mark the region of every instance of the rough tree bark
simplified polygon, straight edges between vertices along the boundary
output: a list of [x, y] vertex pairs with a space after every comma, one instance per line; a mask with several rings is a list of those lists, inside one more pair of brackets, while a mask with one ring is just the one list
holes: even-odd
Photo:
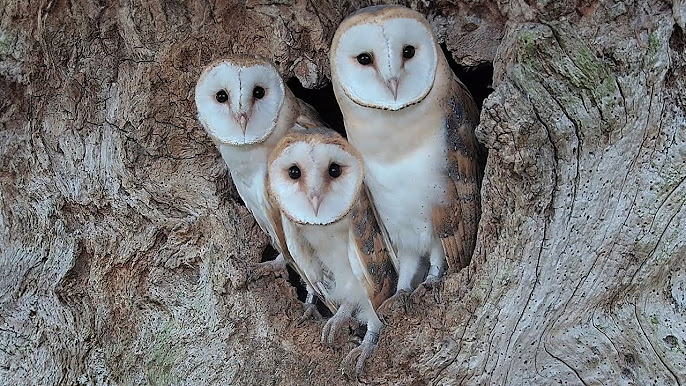
[[[0, 13], [0, 380], [5, 384], [338, 384], [349, 381], [339, 370], [339, 362], [354, 342], [333, 350], [318, 344], [321, 322], [295, 323], [303, 308], [293, 287], [282, 278], [246, 282], [248, 267], [258, 261], [267, 241], [239, 200], [216, 149], [196, 122], [192, 93], [197, 75], [208, 62], [230, 52], [253, 52], [274, 58], [286, 79], [295, 75], [306, 88], [326, 86], [328, 43], [342, 17], [372, 1], [266, 1], [218, 2], [3, 0]], [[469, 268], [446, 278], [441, 303], [428, 296], [407, 312], [394, 313], [362, 380], [374, 384], [686, 384], [686, 50], [684, 1], [409, 1], [405, 3], [426, 14], [458, 64], [494, 63], [493, 94], [485, 101], [477, 137], [490, 149], [482, 192], [483, 210], [475, 256]]]

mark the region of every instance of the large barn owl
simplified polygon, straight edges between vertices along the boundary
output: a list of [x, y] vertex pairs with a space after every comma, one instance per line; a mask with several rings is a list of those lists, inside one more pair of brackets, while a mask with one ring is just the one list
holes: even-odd
[[[261, 265], [264, 271], [285, 269], [284, 259], [289, 260], [278, 209], [269, 200], [266, 188], [267, 164], [269, 154], [281, 138], [296, 124], [308, 126], [320, 126], [317, 115], [310, 106], [296, 98], [286, 86], [276, 68], [268, 61], [257, 56], [236, 55], [212, 63], [202, 72], [195, 89], [195, 99], [201, 124], [214, 141], [230, 171], [231, 176], [239, 194], [263, 231], [269, 235], [274, 246], [280, 254], [274, 263]], [[307, 310], [313, 312], [313, 291], [307, 282], [309, 292]]]
[[454, 271], [466, 266], [473, 252], [480, 213], [480, 182], [476, 156], [477, 144], [473, 131], [478, 122], [478, 112], [470, 94], [452, 72], [426, 19], [419, 13], [400, 6], [376, 6], [357, 11], [342, 22], [334, 36], [330, 52], [331, 71], [335, 94], [341, 108], [349, 141], [359, 150], [365, 164], [365, 181], [397, 255], [399, 266], [398, 294], [404, 295], [411, 290], [422, 259], [428, 256], [430, 267], [424, 282], [428, 287], [438, 282], [447, 268]]
[[348, 142], [331, 129], [316, 128], [312, 129], [295, 129], [286, 134], [270, 156], [268, 171], [268, 190], [281, 209], [287, 246], [297, 264], [322, 296], [337, 307], [337, 312], [326, 324], [322, 332], [322, 342], [332, 343], [338, 331], [352, 317], [367, 325], [367, 332], [360, 346], [347, 355], [343, 363], [349, 367], [354, 361], [358, 375], [361, 371], [365, 361], [375, 349], [382, 325], [374, 310], [393, 293], [397, 277], [369, 200], [363, 188], [363, 164], [360, 156]]

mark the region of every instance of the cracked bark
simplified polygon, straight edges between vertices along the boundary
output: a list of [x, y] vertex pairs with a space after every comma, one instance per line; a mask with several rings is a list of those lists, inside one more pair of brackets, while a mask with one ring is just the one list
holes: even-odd
[[[252, 52], [273, 57], [285, 78], [295, 77], [307, 88], [327, 85], [329, 40], [343, 16], [372, 2], [248, 1], [236, 3], [122, 2], [7, 1], [0, 16], [0, 172], [0, 380], [7, 384], [338, 384], [348, 380], [337, 370], [352, 341], [335, 350], [319, 344], [320, 320], [296, 326], [303, 306], [284, 278], [247, 282], [247, 266], [259, 260], [267, 241], [238, 197], [217, 151], [196, 122], [192, 94], [195, 80], [205, 64], [229, 52]], [[362, 380], [372, 384], [686, 384], [686, 258], [686, 50], [684, 1], [585, 1], [493, 2], [471, 1], [405, 2], [428, 15], [436, 33], [460, 65], [494, 64], [493, 92], [484, 103], [477, 137], [490, 149], [482, 191], [483, 209], [474, 261], [467, 269], [446, 278], [440, 305], [429, 295], [409, 311], [393, 314]]]

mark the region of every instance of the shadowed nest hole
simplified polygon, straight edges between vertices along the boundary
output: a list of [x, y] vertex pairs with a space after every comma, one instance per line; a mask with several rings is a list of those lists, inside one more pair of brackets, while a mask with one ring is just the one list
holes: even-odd
[[308, 89], [304, 87], [296, 77], [292, 77], [287, 80], [286, 84], [291, 90], [295, 96], [309, 104], [315, 108], [324, 122], [340, 134], [345, 136], [344, 124], [342, 114], [336, 100], [332, 85], [330, 82], [324, 87], [320, 89]]
[[[287, 281], [295, 288], [299, 300], [304, 303], [306, 301], [307, 293], [306, 287], [296, 272], [289, 266], [287, 267], [288, 275]], [[274, 260], [278, 256], [278, 252], [272, 246], [268, 244], [262, 252], [260, 262], [265, 262]], [[328, 309], [322, 302], [317, 299], [316, 302], [317, 308], [321, 315], [325, 317], [329, 317], [333, 315], [331, 313]]]
[[[286, 83], [294, 95], [315, 108], [324, 122], [339, 133], [345, 136], [345, 132], [342, 114], [336, 100], [331, 82], [321, 89], [306, 89], [296, 77], [290, 77]], [[492, 63], [483, 63], [474, 67], [462, 66], [455, 61], [445, 45], [440, 44], [452, 70], [470, 91], [480, 111], [484, 100], [493, 90], [492, 86], [493, 68]], [[299, 300], [306, 301], [307, 292], [304, 284], [295, 271], [288, 267], [288, 282], [295, 287]], [[269, 244], [262, 253], [262, 262], [275, 259], [279, 253]], [[332, 315], [322, 303], [318, 301], [317, 306], [320, 313], [326, 317]], [[483, 157], [479, 161], [482, 171], [485, 166], [486, 158], [486, 153], [484, 148]], [[357, 330], [356, 335], [363, 334], [364, 330]]]

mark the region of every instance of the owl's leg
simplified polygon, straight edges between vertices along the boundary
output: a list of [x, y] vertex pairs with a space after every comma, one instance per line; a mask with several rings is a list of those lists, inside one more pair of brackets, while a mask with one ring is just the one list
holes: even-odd
[[367, 331], [361, 344], [357, 347], [349, 352], [343, 360], [342, 367], [346, 372], [354, 366], [356, 377], [359, 378], [364, 369], [365, 364], [367, 359], [373, 354], [377, 347], [381, 331], [383, 325], [376, 315], [373, 315], [369, 320], [367, 324]]
[[440, 239], [436, 238], [433, 242], [433, 244], [429, 253], [429, 271], [423, 281], [412, 294], [413, 301], [416, 301], [423, 296], [429, 290], [433, 290], [434, 298], [437, 304], [441, 302], [442, 279], [445, 272], [445, 254], [443, 251], [443, 245]]
[[429, 290], [433, 290], [434, 300], [439, 304], [441, 300], [442, 281], [441, 280], [445, 272], [446, 262], [444, 250], [440, 239], [436, 238], [433, 242], [429, 257], [430, 267], [426, 278], [415, 290], [412, 294], [412, 300], [416, 302], [420, 298]]
[[316, 304], [316, 297], [313, 290], [308, 285], [307, 288], [308, 294], [306, 300], [304, 304], [304, 310], [303, 314], [298, 321], [297, 324], [300, 325], [311, 318], [318, 319], [323, 318], [317, 309]]
[[344, 302], [338, 309], [334, 316], [329, 319], [325, 324], [322, 330], [321, 337], [321, 343], [332, 346], [339, 332], [342, 327], [349, 324], [354, 306], [348, 302]]
[[418, 269], [420, 261], [420, 257], [416, 252], [404, 250], [398, 250], [397, 254], [399, 266], [398, 269], [398, 279], [397, 292], [403, 291], [408, 292], [412, 291], [412, 281]]
[[277, 277], [288, 277], [287, 267], [285, 259], [283, 255], [279, 254], [274, 260], [256, 264], [250, 268], [249, 275], [250, 280], [256, 280], [262, 277], [274, 275]]
[[439, 281], [443, 276], [445, 272], [446, 266], [446, 259], [442, 244], [439, 238], [435, 238], [433, 242], [429, 257], [430, 267], [426, 278], [424, 283], [435, 283]]

